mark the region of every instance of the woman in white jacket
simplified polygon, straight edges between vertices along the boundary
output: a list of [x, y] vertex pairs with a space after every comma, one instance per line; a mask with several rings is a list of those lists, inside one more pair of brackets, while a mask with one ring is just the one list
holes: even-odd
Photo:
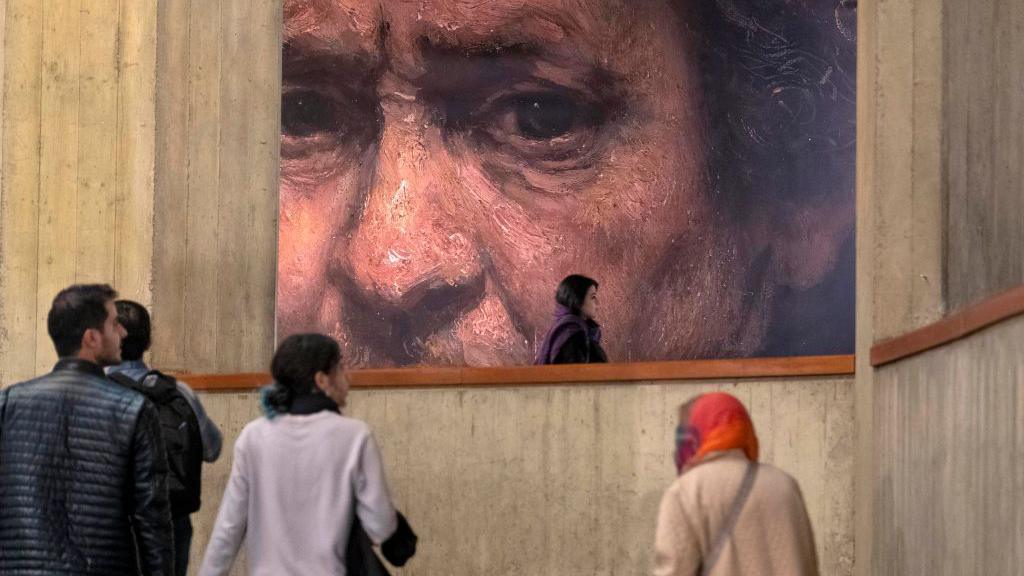
[[199, 574], [203, 576], [228, 575], [242, 541], [246, 539], [249, 573], [253, 576], [304, 576], [312, 574], [346, 575], [346, 550], [355, 514], [372, 541], [379, 545], [396, 531], [398, 519], [390, 498], [378, 447], [366, 423], [340, 415], [349, 388], [342, 369], [340, 349], [335, 339], [319, 334], [298, 334], [285, 339], [276, 351], [271, 368], [274, 384], [263, 391], [264, 416], [246, 425], [235, 444], [232, 471]]

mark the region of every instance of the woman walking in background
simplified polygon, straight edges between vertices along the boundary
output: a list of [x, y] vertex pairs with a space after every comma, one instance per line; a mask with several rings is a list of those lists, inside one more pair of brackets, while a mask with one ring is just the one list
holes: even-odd
[[676, 434], [675, 462], [679, 476], [666, 492], [661, 502], [656, 535], [655, 576], [756, 575], [817, 576], [818, 566], [812, 530], [800, 490], [795, 480], [783, 471], [758, 462], [758, 442], [751, 419], [743, 405], [733, 396], [723, 393], [700, 395], [681, 406]]
[[[358, 520], [371, 540], [379, 545], [395, 535], [401, 521], [391, 501], [379, 450], [367, 424], [341, 415], [340, 408], [345, 406], [348, 387], [342, 368], [339, 344], [334, 339], [318, 334], [299, 334], [285, 339], [275, 353], [271, 368], [274, 384], [263, 392], [264, 416], [246, 425], [235, 444], [232, 471], [199, 575], [220, 576], [228, 574], [244, 536], [251, 576], [303, 576], [313, 574], [346, 575], [347, 551], [354, 521]], [[415, 551], [414, 543], [398, 558], [401, 564]]]
[[556, 293], [556, 307], [553, 322], [540, 348], [534, 364], [603, 363], [609, 361], [601, 345], [601, 333], [600, 326], [595, 319], [597, 312], [597, 295], [598, 283], [593, 279], [580, 275], [570, 275], [561, 281]]

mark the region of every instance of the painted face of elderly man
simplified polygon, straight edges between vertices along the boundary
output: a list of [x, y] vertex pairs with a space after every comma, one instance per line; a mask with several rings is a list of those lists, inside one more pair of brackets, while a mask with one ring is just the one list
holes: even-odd
[[287, 0], [284, 11], [278, 318], [280, 334], [317, 329], [337, 336], [354, 366], [527, 364], [550, 322], [555, 287], [568, 273], [583, 273], [600, 281], [605, 348], [613, 361], [842, 352], [852, 343], [853, 55], [852, 8], [786, 3], [637, 0]]

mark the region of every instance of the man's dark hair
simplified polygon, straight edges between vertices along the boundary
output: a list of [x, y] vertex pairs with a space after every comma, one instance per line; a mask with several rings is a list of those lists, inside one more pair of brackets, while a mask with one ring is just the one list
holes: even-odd
[[108, 314], [105, 304], [117, 298], [117, 292], [107, 284], [86, 284], [82, 285], [73, 285], [60, 291], [54, 299], [47, 317], [47, 329], [59, 357], [75, 356], [80, 350], [83, 336], [88, 329], [102, 330]]
[[271, 362], [271, 374], [275, 382], [265, 400], [275, 412], [286, 413], [295, 397], [312, 391], [315, 387], [315, 375], [319, 372], [329, 372], [335, 368], [341, 360], [340, 346], [334, 338], [318, 333], [289, 335], [278, 347]]
[[151, 323], [150, 316], [145, 307], [136, 302], [128, 300], [117, 300], [115, 304], [120, 324], [124, 327], [127, 334], [122, 340], [121, 347], [121, 356], [123, 361], [132, 361], [141, 360], [144, 354], [149, 348], [151, 344]]
[[555, 298], [557, 303], [567, 308], [574, 314], [580, 314], [580, 311], [584, 304], [587, 293], [591, 287], [597, 288], [599, 285], [597, 281], [585, 276], [573, 274], [562, 280], [557, 289]]

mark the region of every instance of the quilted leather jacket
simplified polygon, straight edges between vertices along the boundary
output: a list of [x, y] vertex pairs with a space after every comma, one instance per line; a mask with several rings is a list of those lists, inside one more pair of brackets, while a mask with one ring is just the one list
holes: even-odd
[[166, 482], [167, 468], [156, 409], [142, 395], [106, 379], [100, 366], [78, 359], [62, 359], [50, 374], [0, 390], [0, 575], [36, 576], [63, 575], [135, 575], [170, 576], [173, 572], [171, 519]]

